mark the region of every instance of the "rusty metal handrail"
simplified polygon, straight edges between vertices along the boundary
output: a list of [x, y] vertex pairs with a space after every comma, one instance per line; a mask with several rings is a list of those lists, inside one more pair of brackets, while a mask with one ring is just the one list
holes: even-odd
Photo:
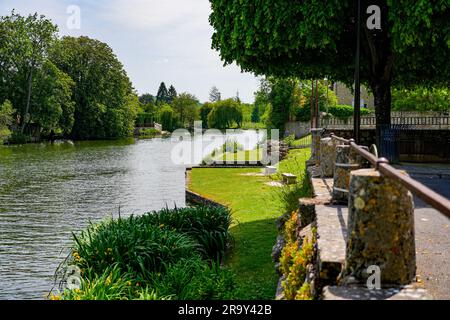
[[353, 150], [371, 163], [377, 171], [378, 171], [383, 175], [398, 181], [409, 190], [431, 206], [449, 218], [450, 218], [450, 200], [444, 197], [417, 181], [408, 176], [401, 173], [396, 169], [390, 165], [388, 160], [384, 158], [378, 158], [355, 143], [353, 139], [348, 140], [331, 134], [331, 138], [349, 145]]

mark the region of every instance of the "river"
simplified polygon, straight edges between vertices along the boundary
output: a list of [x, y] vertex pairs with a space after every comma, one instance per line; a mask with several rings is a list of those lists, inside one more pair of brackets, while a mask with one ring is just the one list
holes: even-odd
[[[119, 213], [123, 216], [156, 210], [166, 206], [185, 206], [185, 171], [184, 166], [174, 164], [171, 154], [175, 144], [171, 139], [133, 140], [74, 142], [69, 141], [0, 147], [0, 299], [44, 299], [53, 286], [53, 276], [57, 267], [69, 252], [72, 232], [78, 232], [86, 227], [90, 221], [95, 222], [109, 216], [118, 217]], [[238, 141], [243, 139], [254, 146], [260, 137], [256, 132], [235, 135]], [[215, 139], [215, 147], [223, 142], [219, 139]]]

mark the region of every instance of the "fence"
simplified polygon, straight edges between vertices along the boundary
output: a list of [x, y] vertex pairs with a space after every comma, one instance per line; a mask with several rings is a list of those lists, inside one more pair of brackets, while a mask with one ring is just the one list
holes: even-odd
[[[399, 112], [393, 112], [391, 115], [391, 125], [406, 126], [410, 129], [419, 130], [450, 130], [450, 114], [445, 112], [439, 113], [432, 113], [406, 112], [403, 113]], [[354, 121], [352, 117], [345, 119], [327, 116], [322, 116], [320, 120], [321, 127], [328, 129], [352, 129]], [[376, 123], [376, 119], [374, 115], [368, 116], [361, 116], [361, 129], [375, 129]]]

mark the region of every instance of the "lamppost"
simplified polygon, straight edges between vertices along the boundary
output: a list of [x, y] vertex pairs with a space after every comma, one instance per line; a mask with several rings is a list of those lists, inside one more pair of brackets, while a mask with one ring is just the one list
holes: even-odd
[[354, 139], [357, 144], [361, 143], [360, 142], [360, 106], [361, 102], [360, 93], [360, 40], [361, 18], [361, 0], [357, 0], [357, 7], [356, 30], [356, 46], [355, 69], [355, 84], [354, 107]]

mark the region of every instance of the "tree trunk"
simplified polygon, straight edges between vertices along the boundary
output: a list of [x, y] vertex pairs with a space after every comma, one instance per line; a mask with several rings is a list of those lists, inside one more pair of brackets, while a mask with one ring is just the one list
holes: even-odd
[[369, 56], [369, 82], [374, 95], [376, 118], [376, 144], [380, 149], [381, 141], [381, 131], [384, 126], [390, 125], [391, 121], [391, 92], [392, 72], [394, 57], [392, 50], [391, 40], [389, 36], [388, 7], [386, 1], [378, 1], [381, 8], [381, 19], [382, 23], [381, 30], [369, 30], [364, 26], [366, 41], [367, 39], [365, 51]]
[[391, 86], [390, 81], [386, 82], [382, 79], [379, 81], [372, 84], [372, 90], [374, 95], [374, 99], [376, 119], [376, 143], [379, 149], [382, 140], [381, 136], [382, 128], [391, 124]]
[[30, 105], [31, 99], [32, 86], [33, 74], [33, 68], [31, 68], [30, 73], [28, 78], [28, 82], [27, 97], [26, 106], [22, 121], [21, 132], [22, 133], [24, 133], [25, 128], [27, 121], [27, 116], [29, 112]]

